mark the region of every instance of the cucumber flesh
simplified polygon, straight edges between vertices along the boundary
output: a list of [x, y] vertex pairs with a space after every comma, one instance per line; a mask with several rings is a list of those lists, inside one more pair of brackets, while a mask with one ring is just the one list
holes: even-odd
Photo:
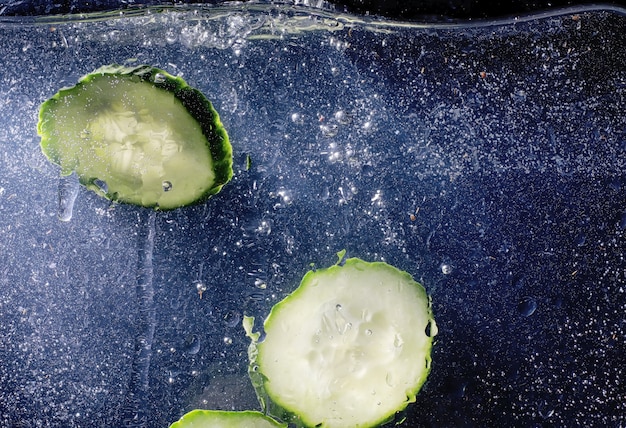
[[239, 412], [235, 411], [201, 410], [194, 410], [184, 415], [179, 421], [172, 424], [169, 428], [281, 428], [286, 428], [287, 425], [281, 424], [258, 412], [252, 411], [243, 411]]
[[77, 174], [82, 184], [103, 196], [116, 201], [167, 210], [195, 203], [217, 193], [232, 176], [232, 151], [227, 134], [214, 107], [200, 92], [188, 86], [181, 78], [175, 77], [162, 70], [148, 66], [127, 67], [113, 65], [103, 67], [81, 78], [75, 86], [62, 89], [41, 106], [38, 127], [42, 151], [53, 162], [60, 165], [62, 175]]
[[265, 337], [261, 342], [259, 333], [253, 333], [253, 319], [247, 318], [243, 325], [252, 341], [249, 350], [251, 379], [263, 407], [276, 417], [306, 427], [363, 427], [376, 426], [391, 419], [415, 399], [430, 370], [432, 342], [436, 329], [429, 298], [423, 287], [408, 274], [382, 262], [369, 263], [352, 257], [345, 264], [310, 272], [305, 275], [298, 289], [274, 306], [264, 324]]

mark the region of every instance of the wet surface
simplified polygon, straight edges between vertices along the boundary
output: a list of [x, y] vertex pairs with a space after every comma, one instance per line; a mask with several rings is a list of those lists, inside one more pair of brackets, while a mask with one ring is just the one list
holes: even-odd
[[334, 263], [339, 249], [366, 260], [383, 260], [411, 273], [431, 293], [438, 330], [431, 375], [415, 403], [406, 410], [407, 426], [623, 426], [625, 422], [626, 277], [623, 253], [626, 243], [626, 80], [625, 17], [617, 12], [587, 11], [471, 28], [401, 27], [378, 21], [349, 21], [345, 16], [301, 13], [304, 9], [252, 8], [244, 12], [225, 7], [208, 11], [167, 10], [138, 16], [34, 25], [18, 21], [0, 28], [1, 63], [0, 146], [0, 426], [119, 426], [131, 379], [137, 325], [141, 324], [136, 294], [139, 238], [145, 231], [144, 210], [114, 205], [80, 187], [70, 222], [59, 222], [58, 170], [42, 156], [36, 131], [38, 106], [56, 91], [103, 64], [133, 60], [163, 68], [203, 91], [219, 112], [234, 146], [235, 178], [205, 204], [155, 215], [153, 257], [155, 327], [146, 400], [149, 426], [164, 426], [195, 407], [258, 409], [246, 379], [247, 343], [241, 324], [243, 313], [263, 318], [274, 304], [295, 288], [312, 263], [321, 267]]

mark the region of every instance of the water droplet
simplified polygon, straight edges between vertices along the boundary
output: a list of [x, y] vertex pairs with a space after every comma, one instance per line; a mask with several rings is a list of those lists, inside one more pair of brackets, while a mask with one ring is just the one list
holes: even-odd
[[373, 332], [371, 329], [366, 329], [365, 331], [365, 335], [370, 336], [374, 333]]
[[231, 345], [233, 341], [231, 337], [227, 337], [227, 336], [223, 338], [223, 340], [224, 344], [229, 345]]
[[524, 297], [519, 303], [517, 307], [518, 312], [525, 317], [529, 317], [534, 313], [537, 308], [537, 303], [535, 299], [531, 297]]
[[164, 74], [160, 73], [156, 73], [153, 77], [153, 82], [156, 84], [160, 84], [164, 82], [165, 82], [166, 78]]
[[168, 192], [168, 191], [172, 190], [172, 183], [169, 181], [163, 181], [162, 183], [162, 187], [164, 192]]
[[73, 213], [74, 204], [79, 191], [79, 182], [76, 173], [73, 173], [67, 176], [61, 176], [59, 180], [58, 191], [58, 217], [60, 221], [66, 222], [71, 220]]
[[341, 304], [337, 304], [335, 308], [336, 308], [337, 311], [341, 311], [342, 309], [342, 308]]

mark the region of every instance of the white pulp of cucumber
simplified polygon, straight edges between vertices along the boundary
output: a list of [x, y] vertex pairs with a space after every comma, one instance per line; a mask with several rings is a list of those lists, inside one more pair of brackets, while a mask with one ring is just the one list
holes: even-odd
[[275, 404], [301, 417], [306, 426], [343, 427], [363, 427], [382, 423], [415, 399], [415, 395], [425, 380], [429, 370], [434, 322], [425, 290], [406, 273], [383, 263], [369, 263], [350, 258], [345, 265], [308, 273], [297, 290], [273, 309], [265, 324], [266, 338], [258, 344], [257, 365], [266, 380], [263, 387]]
[[61, 155], [75, 158], [61, 161], [62, 165], [73, 168], [79, 176], [96, 179], [106, 184], [106, 193], [124, 195], [125, 201], [148, 206], [174, 207], [198, 198], [213, 184], [215, 176], [213, 171], [211, 154], [199, 124], [187, 111], [180, 101], [169, 92], [155, 88], [148, 82], [139, 82], [113, 75], [104, 75], [89, 83], [89, 88], [63, 98], [65, 114], [76, 119], [64, 122], [79, 124], [84, 128], [76, 129], [69, 126], [55, 128], [60, 140], [72, 146]]

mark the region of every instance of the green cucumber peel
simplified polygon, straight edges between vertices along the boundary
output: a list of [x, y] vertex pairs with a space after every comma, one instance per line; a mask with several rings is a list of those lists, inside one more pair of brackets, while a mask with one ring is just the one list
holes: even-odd
[[373, 427], [390, 421], [410, 403], [414, 402], [431, 369], [431, 349], [437, 330], [428, 296], [423, 286], [413, 280], [409, 274], [383, 262], [366, 262], [357, 258], [344, 259], [346, 252], [339, 252], [337, 264], [328, 268], [309, 271], [295, 291], [273, 307], [264, 324], [265, 338], [253, 330], [254, 318], [244, 318], [244, 328], [251, 341], [249, 348], [249, 374], [263, 410], [278, 419], [290, 422], [300, 427]]
[[281, 424], [257, 411], [231, 411], [209, 410], [202, 410], [198, 409], [185, 414], [180, 420], [170, 425], [170, 428], [272, 428], [286, 428], [287, 424]]
[[173, 76], [161, 69], [145, 65], [134, 66], [106, 65], [81, 78], [75, 86], [64, 88], [42, 104], [39, 114], [38, 132], [41, 137], [41, 149], [48, 159], [61, 167], [61, 175], [68, 175], [75, 171], [81, 183], [98, 194], [111, 200], [163, 210], [169, 210], [200, 202], [219, 192], [232, 176], [232, 147], [216, 110], [201, 92], [189, 86], [182, 78]]

